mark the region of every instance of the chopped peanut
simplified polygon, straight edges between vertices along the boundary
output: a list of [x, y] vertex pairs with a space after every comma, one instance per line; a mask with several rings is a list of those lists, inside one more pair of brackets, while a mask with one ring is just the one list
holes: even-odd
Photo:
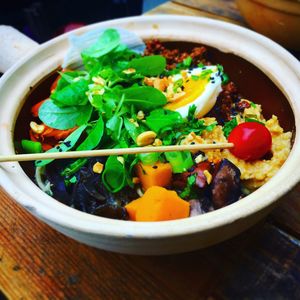
[[141, 110], [139, 112], [138, 110], [137, 117], [139, 120], [143, 120], [145, 116], [144, 112]]
[[207, 184], [210, 184], [212, 180], [212, 176], [210, 172], [208, 170], [204, 170], [203, 173], [206, 178]]
[[92, 80], [94, 83], [104, 86], [105, 85], [105, 81], [102, 77], [98, 76], [99, 77], [93, 77]]
[[124, 165], [124, 158], [122, 156], [118, 156], [117, 159], [120, 163]]
[[155, 88], [161, 91], [165, 91], [169, 84], [168, 80], [165, 76], [164, 78], [160, 79], [162, 78], [155, 78], [153, 84], [154, 88]]
[[137, 71], [133, 68], [130, 68], [122, 71], [124, 72], [122, 73], [127, 74], [131, 74], [136, 72]]
[[154, 141], [153, 146], [162, 146], [162, 141], [160, 139], [156, 138]]
[[154, 80], [153, 78], [145, 77], [144, 79], [144, 83], [149, 86], [153, 86]]
[[43, 133], [45, 129], [45, 126], [43, 125], [38, 125], [36, 122], [32, 121], [30, 123], [30, 127], [34, 133], [39, 134]]
[[156, 137], [156, 133], [152, 131], [146, 131], [138, 135], [138, 136], [136, 140], [137, 145], [140, 146], [145, 146], [149, 145], [153, 143]]
[[93, 166], [93, 172], [99, 174], [101, 174], [103, 170], [104, 165], [102, 163], [98, 162], [96, 162]]
[[203, 161], [204, 158], [202, 154], [199, 154], [195, 159], [195, 163], [197, 163], [197, 164]]
[[134, 127], [139, 127], [138, 121], [137, 123], [133, 118], [130, 118], [129, 121], [130, 122], [136, 126]]
[[140, 179], [137, 177], [133, 177], [132, 179], [132, 183], [135, 184], [136, 184], [140, 183]]

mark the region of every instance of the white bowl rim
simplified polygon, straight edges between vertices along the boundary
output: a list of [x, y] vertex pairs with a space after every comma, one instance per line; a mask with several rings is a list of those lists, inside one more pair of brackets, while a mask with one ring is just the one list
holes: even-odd
[[[38, 217], [49, 223], [76, 230], [106, 236], [150, 239], [151, 238], [164, 238], [196, 233], [202, 231], [207, 231], [231, 223], [255, 213], [272, 204], [281, 196], [289, 190], [299, 181], [300, 173], [296, 166], [300, 163], [300, 149], [299, 134], [300, 118], [295, 118], [296, 128], [296, 134], [293, 149], [288, 159], [276, 175], [262, 187], [250, 195], [239, 201], [224, 208], [195, 217], [171, 221], [155, 222], [135, 222], [109, 219], [84, 213], [67, 206], [55, 200], [41, 191], [31, 182], [30, 188], [36, 194], [35, 198], [42, 197], [48, 201], [47, 205], [27, 195], [25, 190], [21, 190], [14, 180], [16, 172], [11, 169], [17, 170], [18, 175], [28, 183], [29, 179], [22, 170], [18, 163], [5, 163], [0, 170], [0, 183], [9, 194], [25, 207]], [[252, 31], [239, 26], [221, 21], [201, 17], [158, 15], [123, 18], [90, 25], [76, 30], [71, 33], [80, 33], [100, 26], [105, 27], [116, 26], [137, 22], [149, 22], [153, 24], [168, 21], [183, 23], [193, 23], [200, 26], [213, 26], [221, 30], [226, 30], [238, 35], [244, 35], [250, 40], [258, 44], [263, 48], [280, 56], [281, 62], [287, 65], [294, 73], [295, 78], [300, 78], [300, 64], [292, 55], [279, 45], [267, 38]], [[41, 45], [13, 66], [9, 71], [5, 73], [0, 83], [0, 91], [17, 70], [36, 55], [51, 46], [64, 40], [70, 34], [67, 33]], [[300, 100], [297, 96], [292, 103], [294, 114], [300, 116]], [[13, 154], [13, 148], [11, 144], [7, 149], [6, 154]], [[293, 177], [285, 178], [285, 173], [291, 174], [295, 172]], [[278, 190], [271, 190], [276, 186], [281, 188]], [[258, 197], [264, 197], [263, 201], [258, 201]], [[285, 186], [280, 186], [283, 179]], [[285, 91], [289, 94], [293, 91]], [[0, 127], [0, 133], [4, 130]], [[300, 92], [298, 87], [298, 96]], [[1, 153], [4, 150], [0, 148]]]

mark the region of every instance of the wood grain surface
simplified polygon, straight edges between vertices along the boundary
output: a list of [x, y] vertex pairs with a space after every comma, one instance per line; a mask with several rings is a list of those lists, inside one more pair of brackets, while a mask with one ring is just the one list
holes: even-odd
[[74, 241], [58, 233], [39, 221], [14, 202], [1, 189], [0, 224], [1, 231], [0, 248], [0, 284], [2, 292], [9, 299], [199, 299], [238, 299], [247, 295], [249, 299], [259, 298], [264, 299], [289, 296], [288, 300], [300, 298], [299, 276], [300, 272], [300, 262], [299, 241], [295, 239], [269, 222], [263, 222], [234, 239], [210, 248], [190, 253], [157, 257], [120, 255], [91, 248]]
[[[300, 184], [288, 194], [270, 217], [246, 232], [231, 240], [210, 248], [186, 254], [155, 257], [147, 256], [134, 256], [115, 254], [88, 247], [70, 239], [55, 231], [31, 215], [16, 203], [0, 188], [0, 299], [141, 299], [252, 299], [300, 299], [300, 240]], [[183, 5], [178, 3], [184, 1], [168, 2], [150, 13], [176, 13], [207, 16], [238, 23], [239, 19], [232, 16], [233, 1], [212, 0], [208, 1], [192, 1], [186, 0]], [[196, 6], [197, 3], [205, 4], [208, 8]], [[225, 14], [227, 4], [230, 9]]]

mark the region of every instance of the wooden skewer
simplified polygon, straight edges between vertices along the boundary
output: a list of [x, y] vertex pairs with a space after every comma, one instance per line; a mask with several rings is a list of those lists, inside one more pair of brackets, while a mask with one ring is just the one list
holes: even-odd
[[232, 148], [234, 145], [231, 143], [217, 143], [215, 144], [206, 144], [184, 145], [163, 146], [151, 147], [120, 148], [83, 151], [58, 152], [48, 153], [26, 154], [5, 155], [0, 156], [0, 162], [23, 161], [43, 160], [52, 159], [84, 158], [85, 157], [94, 157], [115, 155], [134, 154], [145, 153], [162, 152], [183, 151], [202, 150], [225, 149]]

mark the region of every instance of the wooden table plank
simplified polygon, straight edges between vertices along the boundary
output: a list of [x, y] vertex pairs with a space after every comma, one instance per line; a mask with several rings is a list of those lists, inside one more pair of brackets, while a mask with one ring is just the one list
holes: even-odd
[[246, 24], [238, 9], [235, 1], [233, 0], [178, 0], [173, 0], [172, 2], [179, 4], [182, 6], [189, 7], [193, 8], [199, 11], [206, 12], [207, 12], [215, 16], [222, 16], [227, 18], [231, 20], [235, 20], [240, 23]]
[[166, 2], [166, 3], [159, 6], [147, 12], [146, 15], [163, 14], [185, 15], [199, 16], [211, 18], [221, 20], [232, 23], [240, 25], [242, 24], [240, 21], [229, 18], [225, 16], [217, 15], [214, 14], [207, 11], [201, 11], [195, 8], [187, 6], [183, 6], [177, 3], [173, 2]]
[[0, 257], [0, 290], [11, 299], [71, 299], [200, 299], [208, 297], [230, 299], [247, 295], [251, 298], [260, 296], [265, 298], [289, 296], [289, 300], [300, 297], [300, 285], [298, 284], [300, 276], [300, 261], [299, 242], [279, 230], [274, 226], [263, 222], [234, 239], [210, 248], [186, 254], [152, 257], [120, 255], [91, 248], [63, 236], [32, 216], [9, 198], [4, 196], [0, 208], [0, 226], [1, 230]]
[[293, 235], [299, 239], [300, 239], [300, 182], [296, 187], [281, 199], [281, 202], [271, 215], [271, 217], [276, 225]]

